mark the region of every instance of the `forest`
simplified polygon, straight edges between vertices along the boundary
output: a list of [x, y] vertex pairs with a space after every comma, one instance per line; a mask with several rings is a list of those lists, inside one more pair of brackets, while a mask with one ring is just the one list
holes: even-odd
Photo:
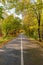
[[[2, 43], [4, 41], [11, 39], [15, 37], [20, 33], [23, 32], [27, 37], [34, 38], [36, 40], [41, 41], [39, 42], [43, 41], [43, 0], [0, 0], [0, 43]], [[16, 11], [14, 12], [13, 13], [9, 15], [8, 13], [10, 13], [10, 9], [12, 12], [12, 9], [15, 9], [13, 11]], [[20, 17], [16, 17], [14, 13], [15, 13], [19, 16], [21, 13], [21, 20]]]

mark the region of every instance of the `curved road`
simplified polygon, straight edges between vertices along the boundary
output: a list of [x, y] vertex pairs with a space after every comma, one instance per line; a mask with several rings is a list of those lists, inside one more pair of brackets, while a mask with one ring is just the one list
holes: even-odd
[[8, 44], [7, 44], [1, 49], [0, 50], [0, 65], [43, 65], [43, 48], [41, 48], [38, 44], [34, 43], [36, 44], [32, 43], [31, 42], [31, 41], [27, 39], [27, 38], [24, 34], [20, 34], [17, 38], [12, 40], [13, 41], [8, 42]]

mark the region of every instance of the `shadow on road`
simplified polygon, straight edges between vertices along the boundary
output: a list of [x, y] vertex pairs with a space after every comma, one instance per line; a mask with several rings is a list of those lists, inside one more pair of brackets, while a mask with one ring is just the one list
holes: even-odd
[[43, 65], [43, 52], [41, 51], [37, 48], [31, 48], [29, 49], [24, 49], [24, 65]]
[[7, 49], [5, 52], [0, 54], [0, 65], [21, 65], [21, 57], [20, 59], [21, 55], [21, 51], [19, 50], [14, 49], [10, 50], [12, 49]]

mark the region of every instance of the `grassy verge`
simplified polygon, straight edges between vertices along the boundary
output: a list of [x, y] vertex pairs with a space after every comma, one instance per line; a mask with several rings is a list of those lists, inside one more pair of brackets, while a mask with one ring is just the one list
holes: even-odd
[[5, 37], [0, 37], [0, 48], [4, 47], [2, 46], [8, 43], [7, 42], [15, 38], [14, 36], [9, 36]]

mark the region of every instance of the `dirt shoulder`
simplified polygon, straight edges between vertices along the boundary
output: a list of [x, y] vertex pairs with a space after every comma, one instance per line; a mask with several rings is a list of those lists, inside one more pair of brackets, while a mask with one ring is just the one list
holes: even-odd
[[30, 42], [35, 44], [39, 44], [43, 49], [43, 41], [41, 42], [39, 42], [39, 41], [32, 38], [29, 38]]

